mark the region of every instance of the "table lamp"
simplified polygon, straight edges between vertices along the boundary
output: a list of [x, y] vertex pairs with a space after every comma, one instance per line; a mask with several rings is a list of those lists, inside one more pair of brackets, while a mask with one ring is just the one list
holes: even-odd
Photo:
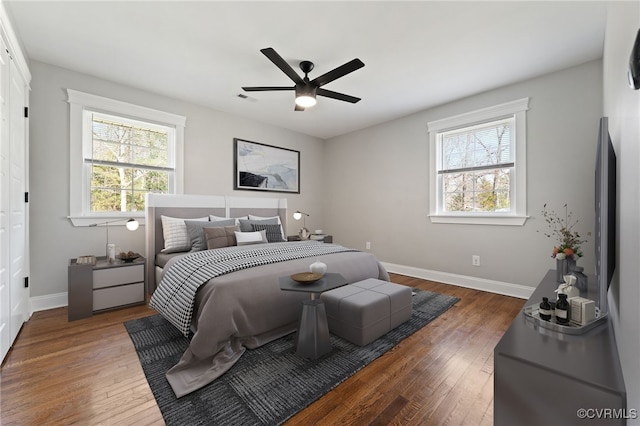
[[293, 217], [296, 221], [297, 220], [303, 219], [303, 227], [299, 230], [298, 234], [301, 240], [306, 240], [310, 238], [310, 234], [308, 229], [306, 227], [306, 218], [310, 215], [301, 211], [297, 211], [293, 213]]
[[115, 260], [115, 245], [109, 244], [109, 224], [116, 223], [126, 221], [126, 226], [129, 231], [134, 231], [138, 229], [140, 223], [135, 219], [129, 218], [127, 219], [120, 219], [90, 224], [89, 227], [105, 226], [106, 230], [106, 258], [109, 263], [113, 263]]

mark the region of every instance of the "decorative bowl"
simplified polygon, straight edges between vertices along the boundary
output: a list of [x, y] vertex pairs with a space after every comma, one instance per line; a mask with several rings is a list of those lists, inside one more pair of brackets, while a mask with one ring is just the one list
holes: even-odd
[[117, 257], [124, 262], [128, 263], [132, 262], [141, 256], [137, 253], [122, 253], [117, 256]]
[[317, 281], [323, 277], [323, 274], [310, 272], [303, 272], [301, 273], [297, 273], [290, 276], [291, 279], [299, 283], [304, 284], [309, 284]]

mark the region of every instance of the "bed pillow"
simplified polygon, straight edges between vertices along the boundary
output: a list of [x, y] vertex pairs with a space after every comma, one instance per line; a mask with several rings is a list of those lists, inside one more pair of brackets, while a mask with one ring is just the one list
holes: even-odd
[[240, 227], [242, 232], [250, 232], [254, 231], [252, 227], [253, 224], [259, 224], [264, 225], [262, 224], [276, 225], [280, 227], [280, 231], [282, 240], [286, 240], [284, 233], [282, 229], [282, 225], [281, 225], [278, 217], [274, 217], [270, 218], [258, 220], [250, 220], [252, 219], [246, 220], [242, 219], [238, 222], [240, 222]]
[[203, 228], [205, 241], [208, 249], [213, 249], [234, 246], [236, 245], [236, 241], [235, 232], [240, 230], [239, 226], [209, 227]]
[[266, 236], [266, 231], [262, 231], [248, 232], [235, 232], [235, 236], [238, 246], [254, 244], [268, 243]]
[[269, 243], [278, 242], [283, 242], [282, 236], [281, 225], [275, 224], [258, 224], [254, 223], [251, 225], [253, 231], [262, 231], [262, 230], [266, 231], [266, 238]]
[[270, 218], [272, 219], [258, 220], [254, 220], [240, 219], [239, 222], [240, 227], [242, 232], [252, 232], [252, 225], [255, 224], [270, 224], [277, 225], [279, 224], [277, 220], [274, 218]]
[[253, 215], [250, 214], [248, 217], [249, 220], [270, 220], [274, 219], [278, 221], [276, 222], [279, 224], [281, 224], [280, 218], [279, 216], [265, 217], [264, 217]]
[[[161, 215], [161, 219], [164, 239], [164, 247], [160, 252], [167, 253], [189, 251], [191, 248], [191, 240], [190, 240], [184, 218], [177, 218]], [[203, 217], [201, 218], [196, 218], [188, 219], [186, 220], [199, 221], [208, 221], [208, 217]]]
[[268, 217], [264, 217], [253, 215], [249, 214], [251, 215], [248, 215], [249, 220], [254, 221], [271, 221], [269, 222], [263, 222], [266, 223], [270, 223], [275, 220], [278, 225], [280, 225], [281, 229], [281, 237], [283, 241], [286, 241], [287, 239], [285, 235], [284, 231], [282, 228], [282, 224], [281, 220], [279, 216]]
[[248, 216], [242, 216], [237, 218], [233, 218], [221, 217], [213, 215], [209, 215], [209, 220], [213, 222], [215, 221], [219, 221], [233, 219], [237, 222], [234, 222], [237, 224], [239, 219], [244, 219], [244, 220], [248, 219]]
[[236, 224], [234, 219], [227, 219], [223, 220], [219, 220], [211, 222], [209, 221], [199, 221], [185, 220], [186, 225], [191, 244], [191, 252], [199, 251], [207, 249], [207, 243], [203, 229], [210, 227], [217, 227], [232, 226]]

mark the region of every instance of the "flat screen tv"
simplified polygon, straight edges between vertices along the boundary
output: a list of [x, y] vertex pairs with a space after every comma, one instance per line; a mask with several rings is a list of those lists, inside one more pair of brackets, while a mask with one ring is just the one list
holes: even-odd
[[602, 117], [600, 121], [596, 158], [595, 173], [595, 269], [600, 299], [600, 315], [607, 313], [607, 293], [615, 270], [616, 256], [616, 157], [609, 133], [607, 117]]

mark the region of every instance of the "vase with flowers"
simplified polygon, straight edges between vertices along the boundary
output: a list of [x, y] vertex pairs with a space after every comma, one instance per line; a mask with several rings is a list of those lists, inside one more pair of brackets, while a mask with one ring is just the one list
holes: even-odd
[[556, 260], [556, 280], [559, 284], [564, 282], [564, 275], [568, 275], [575, 268], [577, 259], [583, 256], [580, 246], [587, 241], [580, 234], [575, 228], [579, 221], [572, 218], [572, 212], [568, 210], [567, 204], [564, 205], [564, 216], [559, 215], [554, 211], [547, 210], [547, 204], [545, 204], [542, 213], [543, 217], [550, 231], [545, 232], [545, 236], [556, 240], [557, 244], [553, 248], [551, 256]]

